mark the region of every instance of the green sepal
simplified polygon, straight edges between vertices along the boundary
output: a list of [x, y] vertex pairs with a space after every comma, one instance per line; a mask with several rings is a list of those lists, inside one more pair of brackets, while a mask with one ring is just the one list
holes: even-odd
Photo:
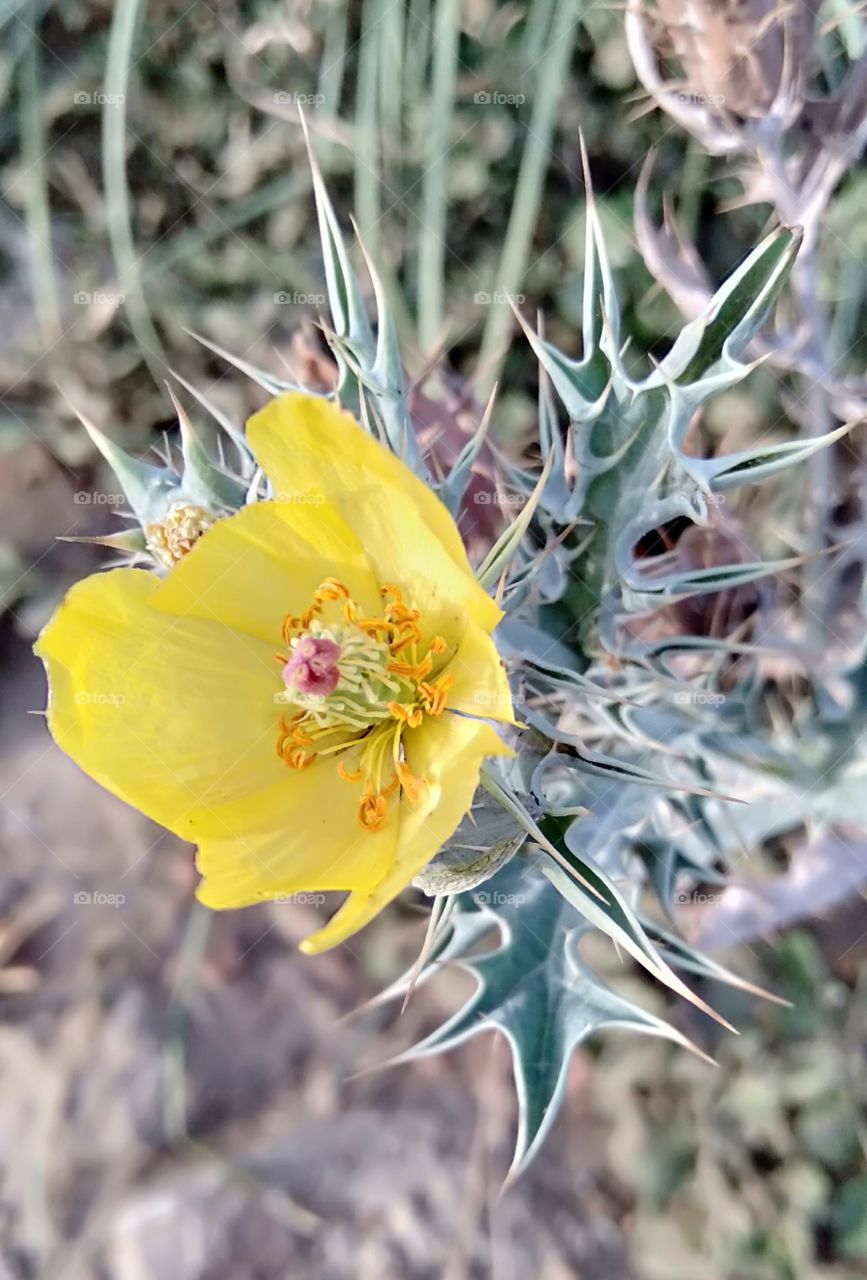
[[94, 444], [111, 468], [119, 483], [131, 509], [143, 526], [161, 521], [172, 502], [177, 499], [180, 489], [180, 478], [176, 471], [167, 467], [158, 467], [135, 458], [128, 454], [106, 436], [79, 411], [78, 416]]

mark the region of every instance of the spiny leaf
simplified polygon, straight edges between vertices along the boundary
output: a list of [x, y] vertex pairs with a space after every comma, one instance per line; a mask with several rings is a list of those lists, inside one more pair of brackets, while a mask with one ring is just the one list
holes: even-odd
[[[304, 391], [305, 389], [291, 382], [280, 379], [228, 351], [224, 348], [192, 330], [184, 329], [190, 336], [239, 370], [254, 381], [272, 396], [276, 396], [286, 391]], [[310, 391], [306, 394], [315, 394]]]
[[855, 424], [849, 423], [818, 437], [766, 446], [700, 461], [690, 468], [696, 476], [716, 492], [723, 492], [750, 483], [756, 483], [810, 458], [814, 454], [836, 442], [848, 433]]
[[537, 507], [551, 471], [554, 457], [548, 456], [534, 491], [514, 521], [501, 535], [477, 571], [477, 579], [483, 587], [488, 588], [494, 585], [502, 574], [507, 570], [522, 541]]
[[[454, 919], [455, 931], [449, 944], [429, 963], [423, 976], [426, 981], [448, 962], [456, 962], [476, 978], [477, 990], [454, 1017], [412, 1049], [393, 1060], [400, 1062], [446, 1050], [492, 1028], [501, 1031], [510, 1043], [519, 1107], [518, 1133], [509, 1179], [514, 1179], [537, 1153], [556, 1117], [564, 1095], [569, 1065], [575, 1049], [598, 1031], [620, 1028], [660, 1036], [705, 1056], [676, 1029], [611, 991], [580, 958], [579, 945], [588, 925], [541, 876], [523, 862], [512, 862], [488, 883], [486, 901], [460, 899], [465, 908]], [[495, 926], [501, 938], [495, 950], [479, 955], [467, 954]]]
[[716, 981], [759, 997], [779, 1006], [791, 1007], [789, 1001], [764, 988], [750, 982], [692, 947], [680, 937], [655, 923], [642, 917], [642, 923], [647, 933], [662, 950], [673, 966], [700, 977]]
[[[621, 946], [649, 972], [670, 989], [686, 999], [730, 1031], [736, 1030], [684, 983], [667, 964], [646, 934], [635, 914], [611, 880], [574, 851], [557, 831], [563, 832], [563, 819], [552, 819], [544, 821], [544, 828], [563, 856], [572, 866], [573, 875], [564, 872], [559, 862], [544, 859], [538, 864], [541, 871], [567, 900], [593, 925], [600, 929]], [[596, 896], [590, 897], [580, 886], [576, 877], [596, 887]]]
[[242, 430], [237, 427], [227, 415], [202, 392], [175, 370], [170, 370], [172, 375], [198, 402], [214, 419], [230, 437], [237, 448], [244, 462], [248, 463], [250, 459], [250, 453]]
[[444, 482], [440, 487], [439, 497], [456, 518], [471, 475], [472, 467], [486, 439], [491, 420], [497, 390], [496, 385], [492, 390], [477, 430], [461, 450]]
[[530, 328], [517, 308], [513, 306], [514, 313], [529, 343], [560, 397], [573, 423], [591, 422], [596, 420], [609, 396], [610, 386], [606, 380], [599, 386], [598, 362], [592, 361], [586, 356], [579, 361], [569, 358]]
[[622, 783], [637, 784], [706, 797], [727, 798], [716, 792], [684, 782], [680, 783], [675, 780], [650, 771], [630, 761], [622, 760], [593, 751], [589, 751], [579, 735], [558, 727], [533, 708], [525, 707], [523, 713], [525, 720], [551, 742], [557, 742], [570, 746], [575, 755], [558, 757], [558, 763], [566, 763], [579, 772], [584, 772]]
[[214, 511], [222, 507], [230, 511], [236, 510], [244, 504], [246, 488], [242, 483], [219, 468], [212, 461], [195, 431], [189, 417], [169, 386], [169, 394], [177, 415], [181, 434], [184, 465], [182, 485], [185, 494], [208, 510]]
[[74, 411], [97, 448], [106, 460], [117, 478], [134, 513], [143, 525], [161, 520], [165, 515], [168, 505], [179, 492], [180, 478], [177, 473], [166, 467], [157, 467], [132, 457], [107, 437], [82, 413], [73, 406]]
[[136, 554], [147, 552], [147, 544], [143, 531], [139, 528], [131, 528], [114, 534], [83, 536], [64, 535], [57, 538], [58, 541], [96, 545], [104, 547], [111, 550]]
[[731, 364], [738, 361], [756, 334], [781, 290], [795, 260], [802, 238], [802, 232], [779, 228], [758, 245], [717, 291], [701, 316], [684, 328], [661, 366], [666, 376], [681, 384], [695, 383], [713, 371], [720, 362]]
[[308, 160], [313, 178], [314, 192], [326, 277], [326, 282], [334, 332], [340, 338], [348, 339], [357, 350], [368, 349], [373, 359], [373, 336], [358, 282], [350, 261], [348, 251], [313, 149], [305, 116], [300, 113], [308, 152]]

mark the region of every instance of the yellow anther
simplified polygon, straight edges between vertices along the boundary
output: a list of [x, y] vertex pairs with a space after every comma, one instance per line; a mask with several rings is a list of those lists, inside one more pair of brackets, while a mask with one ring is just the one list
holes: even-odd
[[422, 723], [423, 715], [421, 708], [411, 704], [407, 705], [393, 701], [388, 704], [388, 708], [394, 719], [402, 723], [406, 724], [411, 728], [417, 728]]
[[417, 682], [422, 680], [430, 673], [433, 663], [431, 655], [427, 654], [419, 663], [409, 663], [398, 661], [394, 661], [388, 664], [388, 671], [401, 676], [405, 676]]
[[354, 620], [357, 626], [367, 634], [375, 636], [379, 633], [386, 635], [393, 631], [393, 624], [384, 619], [356, 618]]
[[[390, 647], [392, 653], [397, 654], [409, 644], [419, 644], [421, 639], [421, 634], [420, 630], [416, 624], [409, 622], [400, 623], [397, 633], [391, 642]], [[393, 628], [397, 624], [392, 624]]]
[[381, 794], [365, 794], [359, 805], [357, 817], [359, 822], [363, 829], [370, 833], [377, 831], [382, 825], [387, 815], [388, 805], [385, 796]]
[[410, 803], [414, 805], [420, 802], [427, 788], [427, 784], [425, 779], [414, 774], [404, 762], [399, 761], [396, 765], [397, 778]]
[[424, 710], [427, 714], [435, 716], [442, 713], [446, 705], [447, 694], [453, 683], [453, 677], [449, 674], [444, 674], [434, 681], [429, 683], [421, 681], [418, 685], [418, 690]]
[[321, 602], [336, 601], [340, 599], [348, 600], [350, 595], [348, 588], [341, 582], [333, 578], [329, 578], [324, 580], [314, 594], [314, 601]]

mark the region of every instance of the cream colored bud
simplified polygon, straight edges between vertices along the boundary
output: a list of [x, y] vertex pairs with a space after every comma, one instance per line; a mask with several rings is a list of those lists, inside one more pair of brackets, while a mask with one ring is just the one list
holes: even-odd
[[204, 531], [212, 525], [217, 517], [198, 505], [184, 502], [176, 502], [170, 508], [164, 520], [147, 526], [145, 530], [149, 549], [160, 564], [170, 569], [187, 554]]

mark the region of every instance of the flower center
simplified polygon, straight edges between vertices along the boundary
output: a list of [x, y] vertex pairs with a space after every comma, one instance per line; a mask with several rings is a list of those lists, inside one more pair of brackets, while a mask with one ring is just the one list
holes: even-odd
[[314, 593], [312, 604], [300, 617], [288, 616], [283, 620], [282, 635], [289, 652], [278, 654], [285, 687], [275, 698], [290, 709], [281, 718], [277, 752], [291, 768], [304, 769], [321, 756], [334, 756], [338, 775], [346, 781], [362, 785], [357, 817], [364, 831], [378, 831], [387, 816], [389, 798], [401, 792], [414, 804], [424, 795], [425, 779], [414, 775], [407, 765], [402, 738], [405, 731], [419, 727], [425, 715], [438, 716], [444, 711], [452, 676], [434, 672], [448, 645], [441, 636], [434, 636], [423, 653], [418, 611], [407, 607], [397, 586], [382, 586], [382, 615], [367, 618], [341, 582], [327, 578]]

